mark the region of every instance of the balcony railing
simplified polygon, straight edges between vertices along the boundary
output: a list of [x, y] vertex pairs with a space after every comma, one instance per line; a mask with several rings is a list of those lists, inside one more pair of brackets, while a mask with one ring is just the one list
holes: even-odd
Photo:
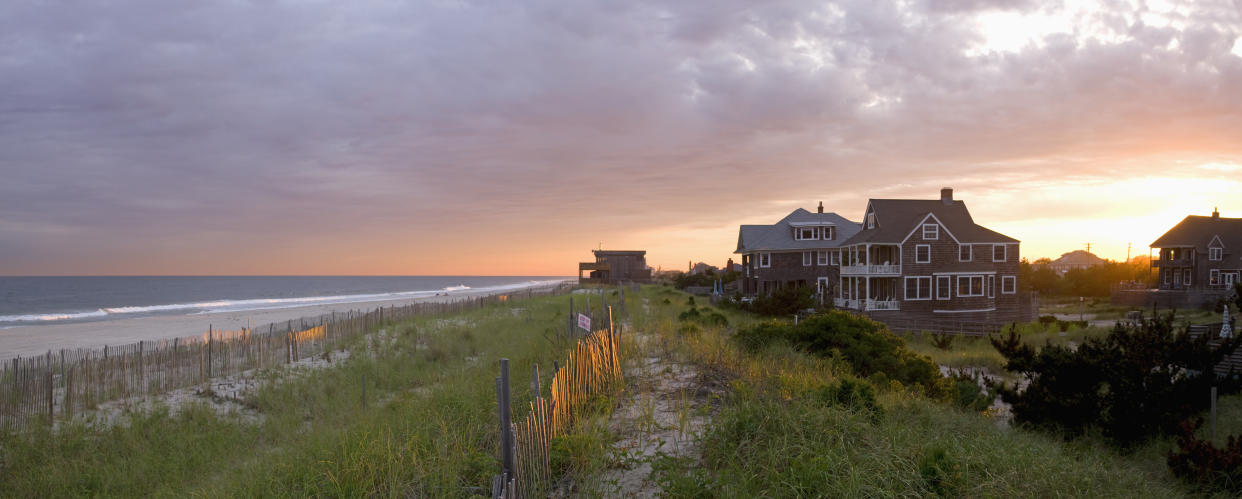
[[841, 267], [841, 275], [900, 275], [901, 271], [900, 265], [849, 265]]
[[1159, 259], [1151, 261], [1151, 267], [1187, 267], [1192, 265], [1191, 258], [1178, 258], [1180, 259], [1164, 260]]
[[900, 302], [895, 300], [870, 300], [866, 300], [866, 310], [899, 310], [899, 306]]

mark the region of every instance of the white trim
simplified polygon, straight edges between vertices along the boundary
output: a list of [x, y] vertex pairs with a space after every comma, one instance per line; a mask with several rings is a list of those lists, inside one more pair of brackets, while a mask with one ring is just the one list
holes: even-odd
[[[903, 292], [904, 300], [909, 301], [927, 301], [931, 300], [933, 295], [931, 287], [932, 281], [932, 276], [906, 276], [903, 280]], [[909, 294], [909, 284], [910, 280], [915, 280], [917, 283], [926, 280], [928, 293], [926, 298], [921, 298], [917, 296], [922, 291], [922, 287], [920, 284], [916, 284], [916, 297], [911, 298]]]
[[[973, 262], [973, 245], [970, 243], [960, 243], [959, 245], [959, 249], [958, 262]], [[962, 249], [966, 249], [968, 254], [968, 258], [962, 260]]]
[[828, 250], [817, 250], [816, 253], [816, 265], [825, 266], [829, 265], [829, 259], [828, 255], [830, 251]]
[[[992, 262], [1007, 262], [1007, 248], [1008, 244], [1004, 243], [994, 243], [992, 246]], [[1003, 255], [1002, 259], [996, 259], [996, 255], [995, 250], [998, 245], [1003, 249]]]
[[995, 306], [990, 308], [983, 309], [963, 310], [933, 310], [933, 313], [965, 313], [988, 312], [994, 311], [996, 310]]
[[[814, 227], [794, 227], [794, 238], [796, 241], [811, 240], [819, 240], [818, 234], [818, 230]], [[805, 237], [803, 235], [803, 231], [808, 231], [809, 235]]]
[[866, 229], [874, 229], [876, 226], [876, 218], [874, 212], [866, 213], [865, 217]]
[[814, 259], [813, 252], [809, 251], [803, 251], [802, 254], [802, 265], [805, 267], [813, 265]]
[[825, 226], [820, 229], [821, 233], [821, 240], [835, 240], [836, 230], [835, 224], [830, 226]]
[[1187, 268], [1183, 270], [1183, 280], [1182, 285], [1189, 287], [1192, 285], [1192, 277], [1193, 273], [1191, 268]]
[[1208, 246], [1208, 247], [1212, 247], [1213, 243], [1219, 243], [1219, 247], [1223, 248], [1225, 246], [1220, 238], [1218, 234], [1214, 235], [1213, 239], [1209, 241]]
[[[958, 275], [956, 281], [957, 292], [955, 296], [962, 297], [982, 297], [986, 295], [986, 280], [984, 275]], [[975, 294], [971, 289], [973, 289], [973, 285], [971, 282], [974, 278], [978, 278], [980, 282], [979, 294]], [[964, 278], [967, 280], [968, 284], [966, 293], [963, 293], [961, 284]]]
[[933, 272], [932, 275], [983, 275], [996, 274], [996, 271], [956, 271], [952, 272]]
[[[952, 298], [952, 287], [953, 281], [951, 276], [943, 275], [936, 275], [934, 280], [935, 284], [935, 298], [938, 300], [947, 300]], [[943, 278], [947, 284], [944, 295], [941, 295], [940, 283]]]
[[1210, 269], [1209, 274], [1209, 285], [1219, 285], [1223, 283], [1221, 277], [1221, 273], [1219, 269]]
[[[759, 257], [759, 262], [758, 268], [771, 268], [771, 252], [762, 252], [758, 253]], [[766, 256], [767, 264], [763, 264]]]
[[[988, 298], [995, 298], [996, 292], [996, 282], [995, 275], [987, 275], [985, 284], [986, 292]], [[1003, 281], [1006, 276], [1002, 276], [1002, 283]]]
[[819, 221], [802, 221], [798, 222], [787, 222], [792, 227], [814, 227], [831, 226], [835, 226], [835, 222]]
[[[931, 259], [930, 244], [917, 244], [915, 248], [916, 249], [915, 258], [915, 263], [921, 263], [919, 264], [927, 263], [931, 263]], [[919, 248], [927, 248], [927, 260], [919, 260]]]
[[[939, 225], [935, 224], [928, 224], [924, 223], [926, 224], [922, 224], [922, 229], [923, 233], [922, 236], [924, 240], [939, 240]], [[931, 231], [931, 237], [929, 237], [929, 229], [933, 229]]]
[[904, 246], [905, 242], [913, 236], [915, 232], [920, 230], [922, 225], [927, 222], [928, 219], [934, 219], [937, 224], [941, 226], [944, 230], [955, 242], [960, 243], [961, 241], [957, 239], [955, 235], [950, 231], [946, 225], [931, 213], [928, 213], [902, 240], [899, 244]]
[[1223, 260], [1223, 247], [1208, 247], [1208, 261], [1219, 261]]
[[[1010, 275], [1006, 275], [1002, 277], [1002, 281], [1001, 294], [1017, 294], [1017, 276]], [[1006, 291], [1006, 288], [1010, 288], [1010, 291]], [[1012, 283], [1012, 285], [1007, 285], [1007, 283]]]
[[829, 250], [829, 265], [840, 266], [841, 259], [840, 258], [840, 250]]

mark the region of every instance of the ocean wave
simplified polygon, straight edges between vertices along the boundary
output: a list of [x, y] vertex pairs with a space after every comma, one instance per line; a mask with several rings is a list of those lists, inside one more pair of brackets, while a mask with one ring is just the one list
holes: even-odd
[[90, 312], [74, 312], [0, 316], [0, 323], [46, 323], [63, 321], [86, 320], [113, 317], [168, 313], [203, 314], [226, 312], [240, 312], [292, 308], [307, 306], [345, 304], [420, 298], [468, 291], [482, 294], [509, 291], [559, 283], [563, 280], [549, 280], [518, 283], [474, 288], [465, 285], [449, 286], [436, 290], [416, 290], [396, 292], [345, 295], [247, 299], [220, 299], [199, 302], [101, 308]]

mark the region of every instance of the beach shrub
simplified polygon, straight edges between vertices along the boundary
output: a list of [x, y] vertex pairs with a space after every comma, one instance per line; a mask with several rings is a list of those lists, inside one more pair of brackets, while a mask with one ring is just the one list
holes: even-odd
[[932, 334], [931, 339], [932, 345], [936, 348], [943, 350], [950, 350], [954, 339], [954, 335], [943, 333]]
[[1236, 496], [1242, 493], [1242, 438], [1235, 436], [1229, 436], [1224, 448], [1216, 447], [1212, 442], [1196, 438], [1195, 433], [1203, 423], [1202, 417], [1183, 421], [1179, 429], [1180, 433], [1177, 439], [1178, 450], [1168, 452], [1166, 463], [1173, 475], [1199, 488], [1204, 492], [1226, 492]]
[[820, 403], [831, 406], [842, 406], [858, 411], [864, 411], [876, 417], [882, 416], [882, 409], [877, 402], [875, 387], [870, 383], [863, 381], [848, 379], [843, 379], [827, 385], [821, 385], [812, 391], [811, 397]]
[[1015, 422], [1021, 425], [1062, 432], [1067, 436], [1077, 436], [1092, 428], [1100, 428], [1107, 440], [1120, 447], [1127, 448], [1160, 434], [1174, 434], [1180, 422], [1207, 407], [1209, 388], [1215, 384], [1225, 393], [1237, 392], [1238, 382], [1215, 375], [1212, 367], [1239, 346], [1237, 337], [1212, 348], [1207, 335], [1192, 339], [1185, 330], [1175, 331], [1173, 325], [1174, 315], [1170, 313], [1132, 324], [1119, 322], [1105, 337], [1087, 338], [1076, 349], [1050, 343], [1038, 349], [1023, 342], [1013, 326], [1006, 336], [990, 337], [991, 343], [1005, 359], [1005, 368], [1031, 381], [1022, 391], [1013, 385], [999, 385], [998, 391], [1004, 401], [1012, 405]]
[[945, 449], [937, 446], [930, 449], [923, 455], [919, 462], [919, 468], [920, 474], [928, 488], [938, 496], [945, 497], [958, 496], [955, 491], [959, 489], [964, 479], [964, 475], [958, 464], [951, 459]]
[[948, 402], [954, 406], [967, 411], [982, 412], [992, 405], [993, 398], [974, 376], [963, 370], [958, 370], [944, 380], [947, 386], [944, 391]]
[[722, 314], [709, 308], [698, 309], [692, 305], [691, 308], [679, 314], [678, 319], [681, 322], [692, 322], [704, 325], [713, 326], [727, 326], [728, 322], [727, 318]]
[[734, 338], [742, 347], [753, 352], [765, 348], [772, 343], [785, 342], [800, 350], [823, 357], [838, 355], [848, 363], [856, 374], [865, 377], [880, 373], [906, 384], [915, 384], [934, 389], [940, 376], [937, 366], [928, 358], [914, 353], [906, 348], [903, 340], [891, 332], [882, 324], [862, 316], [835, 310], [814, 315], [796, 324], [768, 321], [739, 331]]

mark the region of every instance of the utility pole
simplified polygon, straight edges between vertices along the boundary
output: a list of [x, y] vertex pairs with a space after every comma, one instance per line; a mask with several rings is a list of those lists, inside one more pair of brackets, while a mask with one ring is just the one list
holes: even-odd
[[1089, 254], [1091, 250], [1091, 244], [1093, 243], [1087, 242], [1086, 245], [1086, 250]]
[[1127, 254], [1126, 263], [1129, 263], [1130, 259], [1131, 251], [1131, 247], [1132, 243], [1128, 242], [1127, 245]]

